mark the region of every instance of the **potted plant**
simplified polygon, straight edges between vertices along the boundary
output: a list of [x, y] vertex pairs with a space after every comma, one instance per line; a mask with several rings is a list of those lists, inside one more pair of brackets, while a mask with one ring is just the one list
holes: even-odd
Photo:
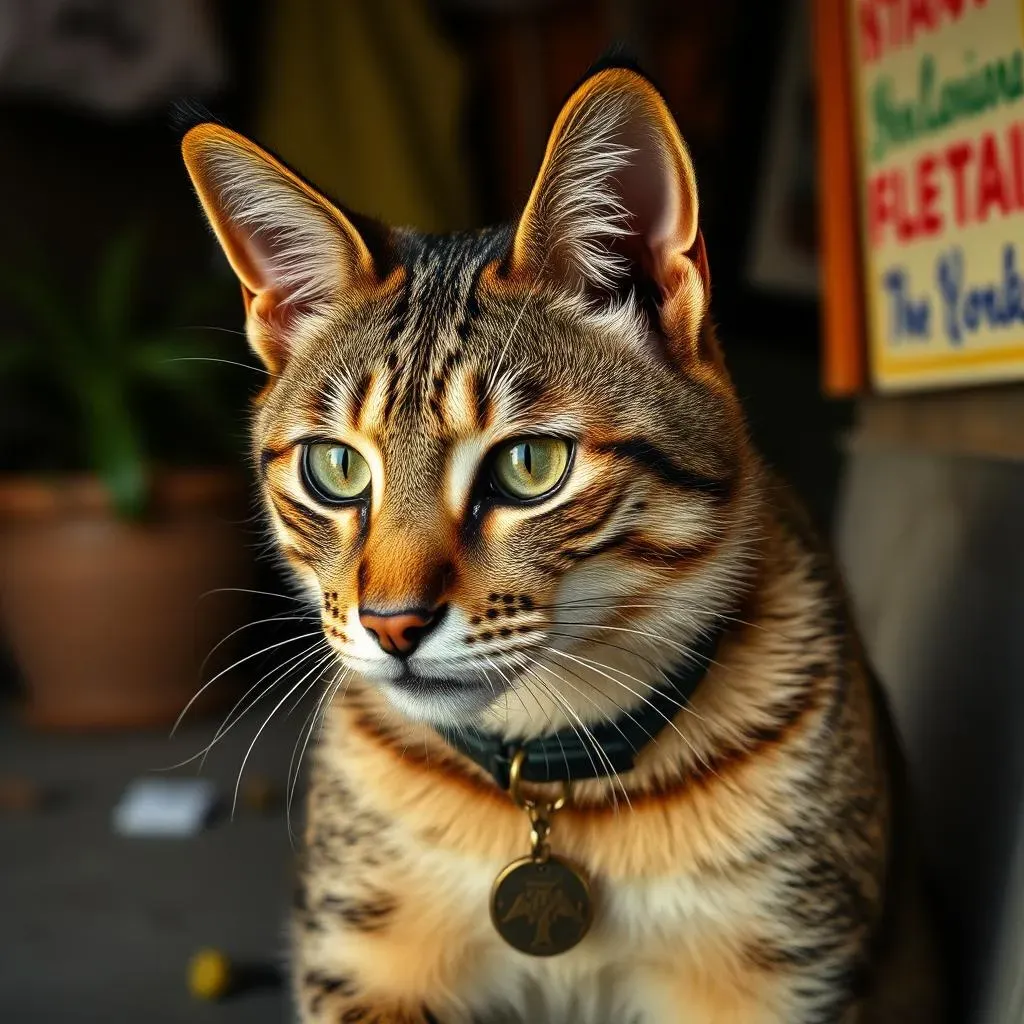
[[222, 421], [234, 413], [206, 336], [188, 330], [195, 302], [146, 310], [139, 288], [144, 251], [137, 232], [120, 234], [101, 258], [86, 295], [77, 301], [52, 275], [11, 270], [0, 274], [0, 295], [17, 328], [0, 345], [0, 624], [25, 682], [27, 719], [38, 726], [58, 728], [134, 727], [172, 722], [198, 687], [200, 660], [241, 615], [240, 601], [228, 595], [202, 602], [205, 593], [245, 583], [250, 561], [238, 523], [244, 518], [245, 492], [235, 465], [231, 432]]

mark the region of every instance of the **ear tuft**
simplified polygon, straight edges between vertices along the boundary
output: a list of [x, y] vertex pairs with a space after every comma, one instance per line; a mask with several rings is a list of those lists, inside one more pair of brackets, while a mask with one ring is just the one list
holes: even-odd
[[190, 98], [181, 98], [171, 104], [169, 114], [169, 123], [171, 128], [176, 134], [180, 138], [193, 128], [205, 123], [223, 125], [222, 121], [217, 117], [200, 101]]
[[610, 45], [600, 57], [590, 66], [571, 91], [573, 93], [589, 80], [604, 71], [617, 70], [622, 70], [631, 72], [643, 79], [657, 89], [656, 85], [645, 69], [641, 67], [639, 60], [634, 53], [630, 51], [626, 43], [620, 41]]

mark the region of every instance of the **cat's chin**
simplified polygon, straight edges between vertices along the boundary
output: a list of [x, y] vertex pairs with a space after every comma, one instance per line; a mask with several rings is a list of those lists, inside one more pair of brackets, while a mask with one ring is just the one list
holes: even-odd
[[409, 673], [395, 680], [378, 680], [376, 684], [390, 704], [407, 719], [439, 726], [457, 726], [475, 722], [503, 691], [503, 686], [486, 682], [430, 678]]

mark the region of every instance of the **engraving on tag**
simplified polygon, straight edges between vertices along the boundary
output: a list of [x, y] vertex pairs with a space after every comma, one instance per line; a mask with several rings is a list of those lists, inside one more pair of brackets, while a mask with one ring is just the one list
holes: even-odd
[[535, 956], [552, 956], [568, 951], [580, 942], [589, 930], [593, 915], [593, 907], [588, 884], [581, 874], [563, 860], [553, 856], [542, 861], [529, 857], [511, 863], [496, 877], [491, 896], [491, 916], [495, 927], [504, 940], [520, 951]]

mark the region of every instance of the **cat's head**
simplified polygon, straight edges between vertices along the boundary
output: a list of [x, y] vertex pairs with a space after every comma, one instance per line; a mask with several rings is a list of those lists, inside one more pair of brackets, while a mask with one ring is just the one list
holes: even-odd
[[269, 514], [284, 557], [320, 609], [324, 629], [340, 660], [409, 717], [443, 723], [502, 719], [513, 732], [538, 731], [548, 722], [592, 721], [638, 702], [717, 615], [729, 610], [743, 579], [748, 551], [746, 484], [750, 461], [742, 419], [708, 320], [709, 286], [693, 167], [675, 122], [654, 86], [632, 70], [611, 67], [589, 77], [562, 109], [525, 209], [515, 226], [441, 238], [387, 227], [340, 209], [255, 144], [217, 125], [201, 124], [186, 135], [183, 154], [203, 206], [243, 289], [249, 339], [269, 373], [254, 416], [254, 450]]

